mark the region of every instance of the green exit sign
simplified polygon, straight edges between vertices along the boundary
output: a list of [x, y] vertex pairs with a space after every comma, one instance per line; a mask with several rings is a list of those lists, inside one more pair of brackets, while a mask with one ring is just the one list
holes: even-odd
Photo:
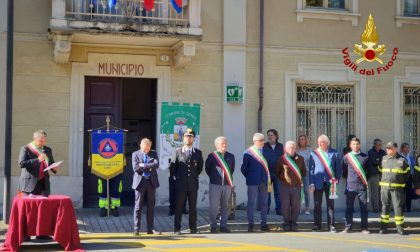
[[238, 103], [242, 103], [243, 101], [243, 87], [235, 85], [230, 85], [226, 87], [226, 92], [227, 102]]

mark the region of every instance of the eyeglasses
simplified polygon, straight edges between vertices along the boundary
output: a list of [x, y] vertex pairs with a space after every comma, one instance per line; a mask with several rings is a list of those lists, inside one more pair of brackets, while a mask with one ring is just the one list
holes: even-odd
[[189, 138], [194, 138], [194, 136], [190, 135], [184, 135], [184, 137]]
[[264, 139], [260, 139], [258, 140], [254, 140], [257, 141], [264, 141]]

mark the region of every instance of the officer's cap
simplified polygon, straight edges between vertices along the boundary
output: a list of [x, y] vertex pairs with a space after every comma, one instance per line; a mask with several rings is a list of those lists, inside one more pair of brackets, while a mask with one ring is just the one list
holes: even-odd
[[395, 142], [391, 141], [386, 144], [386, 148], [390, 148], [394, 147], [397, 148], [398, 146], [399, 145]]
[[191, 136], [195, 137], [196, 135], [194, 131], [192, 130], [194, 129], [189, 128], [185, 130], [187, 131], [184, 132], [184, 136]]

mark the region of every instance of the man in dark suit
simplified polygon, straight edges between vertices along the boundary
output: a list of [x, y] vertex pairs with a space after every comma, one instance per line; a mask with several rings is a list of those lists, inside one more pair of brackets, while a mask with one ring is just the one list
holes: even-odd
[[[18, 163], [21, 169], [20, 184], [19, 188], [22, 193], [26, 194], [41, 195], [41, 194], [48, 195], [50, 194], [50, 184], [48, 171], [42, 171], [46, 168], [55, 162], [54, 161], [51, 148], [45, 146], [47, 134], [44, 130], [39, 130], [33, 133], [33, 142], [21, 147], [19, 157]], [[51, 172], [56, 173], [55, 167]]]
[[[33, 142], [21, 147], [18, 161], [21, 171], [19, 190], [25, 195], [50, 195], [50, 184], [48, 171], [43, 170], [55, 162], [54, 161], [51, 148], [45, 146], [47, 134], [44, 130], [36, 130], [33, 135]], [[37, 236], [37, 239], [47, 240], [51, 240], [52, 238], [48, 236]], [[58, 167], [54, 168], [50, 170], [55, 174]], [[25, 237], [25, 241], [30, 241], [30, 237]]]
[[203, 168], [203, 161], [202, 152], [198, 149], [194, 148], [193, 145], [195, 138], [195, 132], [190, 128], [185, 131], [183, 138], [184, 146], [176, 150], [171, 160], [170, 167], [173, 170], [175, 178], [176, 196], [175, 211], [174, 232], [176, 235], [180, 235], [182, 214], [186, 198], [188, 198], [189, 206], [189, 222], [190, 232], [194, 234], [198, 232], [197, 227], [197, 208], [196, 210], [199, 175]]
[[220, 208], [220, 232], [226, 233], [230, 233], [230, 231], [227, 227], [228, 211], [228, 201], [233, 189], [233, 174], [235, 167], [235, 159], [234, 155], [227, 151], [227, 139], [223, 136], [215, 138], [215, 144], [216, 150], [208, 155], [205, 164], [205, 170], [210, 179], [209, 190], [209, 214], [211, 225], [211, 233], [217, 233], [217, 222], [216, 218]]
[[334, 211], [334, 200], [337, 196], [336, 191], [339, 180], [342, 174], [341, 162], [341, 158], [336, 150], [329, 148], [330, 140], [326, 135], [320, 135], [318, 138], [318, 144], [319, 148], [313, 151], [312, 151], [309, 162], [309, 177], [310, 191], [314, 193], [314, 225], [313, 231], [321, 231], [322, 215], [322, 199], [324, 193], [327, 203], [328, 212], [327, 219], [327, 223], [329, 231], [336, 234]]
[[152, 141], [147, 138], [142, 138], [140, 145], [140, 149], [132, 154], [132, 165], [134, 173], [133, 178], [132, 189], [135, 190], [134, 222], [134, 235], [138, 235], [140, 230], [141, 222], [141, 211], [145, 203], [147, 206], [147, 234], [154, 234], [154, 218], [155, 196], [156, 189], [159, 185], [157, 170], [159, 166], [158, 156], [155, 150], [151, 150]]

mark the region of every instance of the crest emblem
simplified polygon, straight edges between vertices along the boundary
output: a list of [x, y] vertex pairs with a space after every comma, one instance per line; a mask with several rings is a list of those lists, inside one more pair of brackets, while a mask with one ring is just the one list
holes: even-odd
[[361, 37], [362, 44], [355, 44], [354, 48], [354, 52], [362, 56], [356, 61], [356, 65], [364, 61], [371, 62], [376, 61], [383, 65], [383, 61], [377, 57], [381, 55], [386, 51], [385, 45], [378, 45], [379, 39], [376, 29], [375, 22], [374, 24], [373, 16], [370, 14], [367, 22], [365, 26], [365, 29]]
[[118, 149], [118, 145], [116, 141], [114, 139], [108, 138], [106, 138], [101, 141], [100, 142], [98, 148], [98, 152], [101, 157], [108, 159], [114, 157], [117, 153]]

